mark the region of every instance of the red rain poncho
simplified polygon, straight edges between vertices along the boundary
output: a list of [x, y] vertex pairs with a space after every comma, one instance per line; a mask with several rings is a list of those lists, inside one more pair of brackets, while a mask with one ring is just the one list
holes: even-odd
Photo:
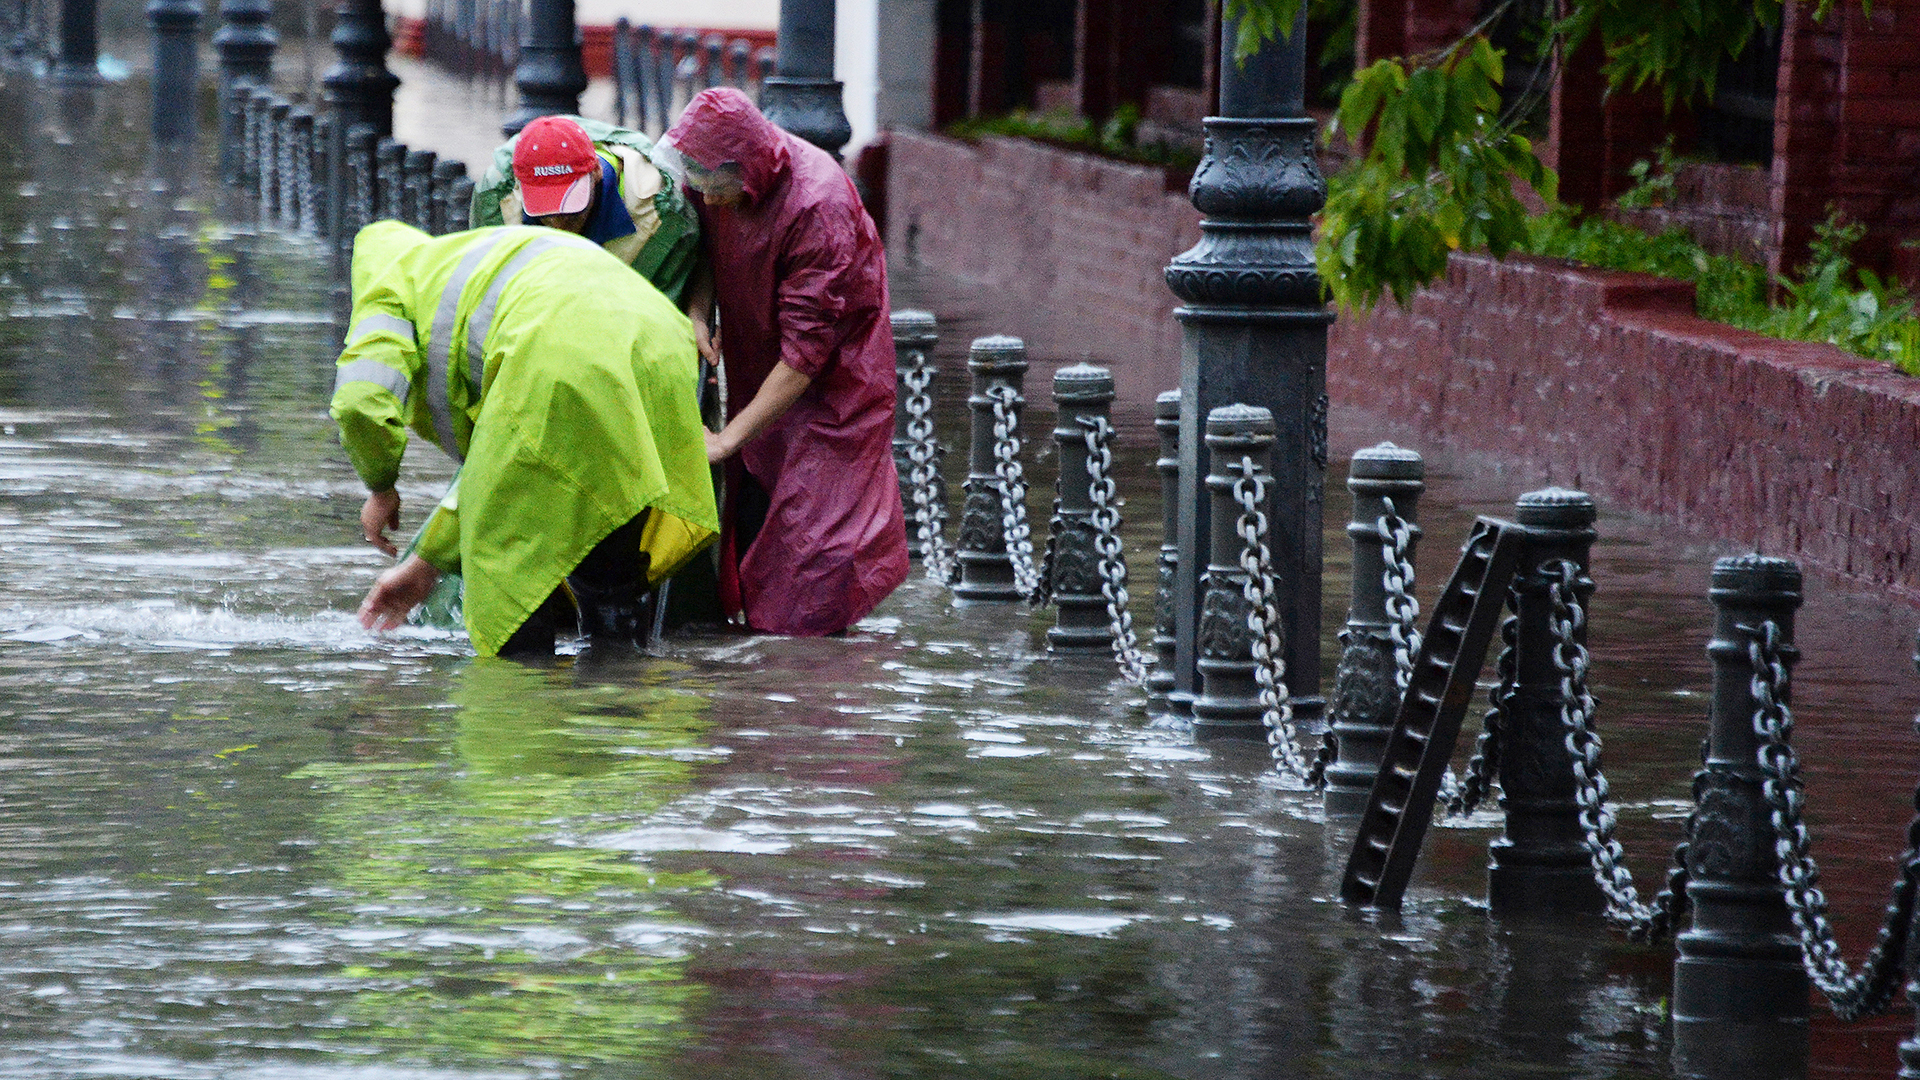
[[[847, 174], [828, 154], [772, 125], [737, 89], [716, 88], [697, 95], [667, 137], [678, 151], [709, 171], [731, 161], [740, 165], [746, 196], [733, 208], [697, 202], [712, 264], [731, 415], [746, 406], [779, 360], [814, 380], [797, 402], [729, 462], [729, 503], [722, 534], [722, 593], [756, 631], [816, 636], [841, 631], [868, 613], [907, 578], [908, 560], [903, 514], [891, 445], [896, 390], [883, 245]], [[734, 505], [742, 468], [767, 490], [771, 504], [763, 526], [747, 550], [738, 552]]]

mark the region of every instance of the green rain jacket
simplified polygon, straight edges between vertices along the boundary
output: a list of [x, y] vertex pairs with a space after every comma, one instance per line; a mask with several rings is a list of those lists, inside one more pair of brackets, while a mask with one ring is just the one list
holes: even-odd
[[[622, 201], [637, 232], [605, 242], [606, 248], [668, 296], [678, 306], [683, 306], [700, 247], [698, 215], [670, 176], [650, 162], [653, 144], [643, 133], [578, 116], [562, 116], [580, 125], [600, 155], [616, 167]], [[518, 135], [496, 149], [493, 159], [475, 186], [470, 212], [470, 225], [476, 228], [520, 223], [521, 210], [512, 163]]]
[[719, 526], [697, 402], [696, 355], [690, 322], [661, 293], [590, 241], [549, 228], [518, 226], [473, 230], [435, 238], [396, 221], [369, 224], [356, 236], [352, 265], [353, 309], [331, 406], [351, 462], [371, 491], [393, 488], [411, 429], [463, 463], [455, 484], [422, 530], [414, 552], [441, 570], [464, 575], [464, 617], [476, 652], [492, 656], [600, 539], [650, 507], [641, 547], [650, 556], [650, 585], [673, 573], [713, 537]]

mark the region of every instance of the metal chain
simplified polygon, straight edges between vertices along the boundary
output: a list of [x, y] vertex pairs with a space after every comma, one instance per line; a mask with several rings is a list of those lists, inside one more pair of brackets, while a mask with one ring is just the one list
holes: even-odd
[[946, 508], [938, 489], [938, 450], [933, 436], [932, 403], [928, 390], [933, 372], [922, 364], [909, 370], [903, 380], [908, 391], [905, 408], [909, 417], [907, 431], [910, 466], [909, 483], [913, 505], [913, 518], [924, 565], [929, 579], [941, 585], [950, 587], [960, 582], [961, 572], [956, 553], [947, 545], [945, 537]]
[[275, 124], [276, 171], [277, 175], [275, 187], [277, 222], [284, 228], [292, 228], [297, 226], [298, 207], [297, 194], [294, 178], [294, 160], [291, 115], [290, 111]]
[[1423, 638], [1417, 626], [1421, 606], [1413, 595], [1415, 571], [1409, 556], [1413, 533], [1410, 525], [1398, 515], [1391, 498], [1383, 498], [1384, 513], [1378, 518], [1377, 527], [1382, 544], [1385, 567], [1383, 575], [1386, 612], [1389, 618], [1388, 631], [1394, 647], [1397, 689], [1404, 695], [1410, 683], [1415, 658], [1420, 650]]
[[1513, 613], [1517, 606], [1517, 595], [1509, 589], [1506, 603], [1508, 614], [1499, 626], [1503, 646], [1496, 661], [1497, 681], [1489, 692], [1489, 708], [1483, 718], [1482, 729], [1462, 778], [1454, 783], [1452, 792], [1442, 797], [1449, 816], [1469, 816], [1491, 795], [1496, 785], [1504, 730], [1503, 704], [1512, 693], [1517, 678], [1517, 640], [1518, 620]]
[[1908, 849], [1875, 943], [1858, 973], [1849, 971], [1829, 924], [1827, 900], [1816, 884], [1820, 873], [1810, 854], [1811, 840], [1804, 819], [1804, 798], [1797, 757], [1791, 746], [1792, 714], [1788, 703], [1791, 676], [1781, 656], [1780, 627], [1770, 619], [1757, 628], [1740, 627], [1750, 635], [1751, 692], [1755, 705], [1752, 726], [1761, 743], [1756, 756], [1763, 773], [1762, 790], [1770, 808], [1778, 863], [1777, 874], [1800, 939], [1804, 969], [1840, 1019], [1851, 1020], [1880, 1013], [1888, 1007], [1903, 974], [1920, 867], [1920, 818], [1909, 828]]
[[[1280, 621], [1276, 607], [1277, 592], [1270, 553], [1267, 516], [1264, 511], [1266, 481], [1249, 454], [1232, 468], [1237, 474], [1231, 492], [1241, 512], [1235, 529], [1242, 542], [1239, 563], [1246, 576], [1242, 592], [1249, 606], [1248, 625], [1253, 634], [1251, 645], [1258, 696], [1276, 770], [1312, 783], [1315, 770], [1305, 758], [1298, 743], [1289, 691], [1285, 679], [1284, 645], [1278, 631]], [[1324, 764], [1319, 772], [1324, 783]]]
[[296, 225], [303, 232], [317, 235], [319, 231], [318, 193], [316, 187], [313, 163], [316, 133], [311, 123], [298, 127], [300, 135], [293, 150], [294, 160], [294, 179], [297, 202], [296, 209]]
[[1684, 900], [1684, 891], [1664, 890], [1649, 904], [1641, 903], [1622, 847], [1614, 837], [1617, 818], [1607, 805], [1608, 785], [1601, 768], [1602, 741], [1594, 724], [1595, 703], [1588, 686], [1589, 655], [1577, 637], [1588, 616], [1578, 594], [1584, 575], [1577, 562], [1556, 559], [1540, 568], [1548, 579], [1553, 663], [1560, 675], [1561, 719], [1576, 784], [1575, 797], [1584, 834], [1583, 839], [1596, 881], [1607, 900], [1606, 918], [1625, 926], [1632, 938], [1652, 940], [1669, 934]]
[[1051, 583], [1043, 577], [1035, 559], [1026, 502], [1028, 489], [1020, 459], [1023, 442], [1018, 433], [1018, 421], [1013, 407], [1018, 394], [1010, 384], [998, 383], [986, 390], [993, 410], [995, 470], [999, 480], [1006, 554], [1011, 565], [1015, 588], [1030, 605], [1041, 606], [1051, 599]]
[[1123, 677], [1138, 687], [1147, 684], [1148, 662], [1140, 647], [1129, 607], [1128, 572], [1120, 531], [1121, 519], [1112, 468], [1111, 444], [1115, 430], [1106, 416], [1078, 417], [1078, 422], [1084, 427], [1088, 458], [1089, 493], [1093, 508], [1089, 519], [1094, 531], [1093, 542], [1099, 558], [1097, 565], [1111, 626], [1111, 647]]

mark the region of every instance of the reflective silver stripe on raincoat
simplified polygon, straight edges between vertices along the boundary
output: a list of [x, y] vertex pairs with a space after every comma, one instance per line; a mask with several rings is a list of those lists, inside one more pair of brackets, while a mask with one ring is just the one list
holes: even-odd
[[360, 359], [337, 369], [335, 387], [336, 394], [343, 385], [355, 382], [371, 383], [390, 391], [404, 407], [410, 395], [410, 382], [406, 374], [380, 361], [371, 359]]
[[345, 343], [350, 347], [369, 334], [386, 331], [411, 341], [416, 339], [415, 325], [409, 320], [401, 317], [383, 313], [373, 313], [363, 317], [351, 328]]
[[464, 460], [454, 437], [448, 383], [453, 333], [464, 288], [478, 266], [494, 248], [511, 236], [511, 232], [502, 232], [480, 242], [464, 254], [441, 294], [432, 325], [432, 338], [429, 345], [429, 368], [428, 383], [429, 405], [435, 432], [443, 449], [458, 462]]
[[533, 259], [559, 246], [573, 246], [597, 249], [598, 245], [572, 234], [555, 231], [554, 235], [533, 240], [511, 258], [493, 278], [485, 295], [468, 317], [466, 355], [469, 367], [469, 386], [473, 400], [479, 400], [483, 384], [485, 359], [484, 347], [501, 294], [511, 279]]

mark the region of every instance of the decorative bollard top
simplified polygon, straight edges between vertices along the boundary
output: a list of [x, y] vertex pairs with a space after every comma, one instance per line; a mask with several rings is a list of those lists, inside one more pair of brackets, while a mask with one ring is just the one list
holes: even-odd
[[1206, 424], [1205, 443], [1211, 449], [1228, 449], [1237, 448], [1258, 449], [1266, 446], [1274, 440], [1276, 428], [1271, 412], [1268, 408], [1236, 404], [1215, 408], [1209, 412]]
[[892, 335], [896, 343], [919, 347], [929, 346], [938, 339], [937, 323], [933, 313], [917, 310], [899, 310], [891, 313], [890, 320]]
[[1181, 390], [1170, 390], [1157, 395], [1155, 403], [1155, 414], [1156, 420], [1172, 420], [1177, 422], [1179, 417], [1182, 398]]
[[1791, 560], [1751, 553], [1744, 555], [1717, 559], [1711, 571], [1710, 594], [1716, 601], [1763, 600], [1798, 608], [1802, 600], [1802, 574], [1798, 565]]
[[1523, 494], [1516, 502], [1516, 518], [1519, 524], [1529, 526], [1559, 528], [1577, 528], [1590, 526], [1597, 520], [1597, 507], [1592, 497], [1586, 492], [1558, 487], [1551, 487]]
[[1057, 370], [1053, 378], [1053, 393], [1055, 401], [1060, 404], [1100, 404], [1110, 402], [1115, 398], [1114, 380], [1109, 370], [1103, 367], [1083, 364], [1077, 364]]
[[1020, 338], [1003, 335], [994, 335], [975, 339], [970, 346], [969, 368], [985, 374], [1017, 373], [1026, 372], [1028, 365], [1025, 342]]
[[1419, 480], [1424, 478], [1424, 460], [1418, 452], [1398, 446], [1390, 442], [1384, 442], [1373, 447], [1356, 452], [1351, 460], [1350, 478], [1360, 480]]

